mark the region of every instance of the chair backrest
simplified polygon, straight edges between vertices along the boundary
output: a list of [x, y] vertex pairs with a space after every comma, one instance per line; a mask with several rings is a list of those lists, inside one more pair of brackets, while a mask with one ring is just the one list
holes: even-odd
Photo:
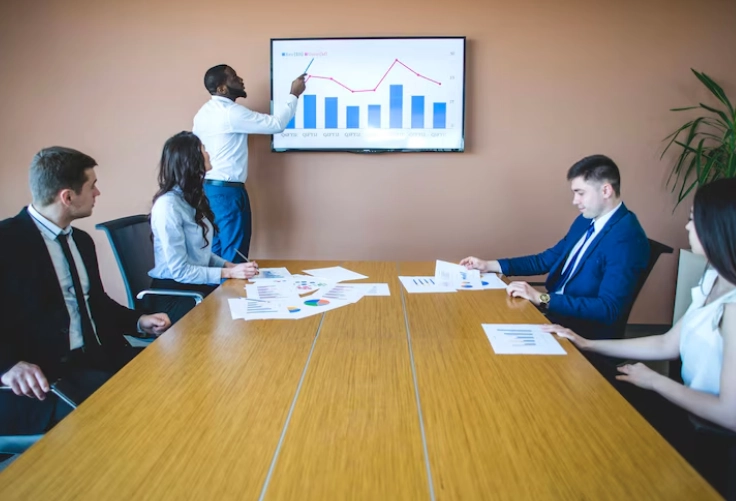
[[107, 235], [123, 279], [126, 289], [129, 307], [135, 310], [137, 293], [142, 290], [150, 288], [152, 281], [148, 274], [155, 264], [154, 258], [153, 245], [149, 220], [147, 215], [135, 215], [97, 224], [96, 229], [103, 230]]
[[24, 452], [43, 437], [43, 434], [37, 434], [35, 435], [24, 435], [0, 436], [0, 453], [5, 454], [20, 454]]
[[618, 324], [621, 336], [622, 337], [632, 309], [635, 302], [639, 294], [661, 254], [667, 253], [669, 254], [673, 252], [673, 248], [648, 238], [650, 247], [649, 259], [647, 266], [641, 273], [634, 290], [631, 302], [619, 319]]

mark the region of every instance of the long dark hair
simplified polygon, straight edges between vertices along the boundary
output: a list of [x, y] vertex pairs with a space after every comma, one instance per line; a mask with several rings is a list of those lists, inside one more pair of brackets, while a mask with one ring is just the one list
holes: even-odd
[[693, 218], [696, 231], [708, 261], [719, 274], [723, 278], [732, 284], [736, 284], [736, 178], [727, 178], [714, 181], [699, 187], [695, 194], [693, 206]]
[[154, 203], [161, 196], [177, 187], [181, 189], [184, 200], [195, 209], [195, 221], [201, 228], [206, 245], [210, 245], [207, 237], [208, 229], [204, 219], [211, 221], [214, 233], [218, 233], [218, 228], [214, 221], [214, 216], [203, 188], [205, 172], [205, 160], [201, 150], [202, 143], [196, 135], [187, 131], [183, 131], [168, 139], [164, 146], [160, 162], [158, 178], [159, 189], [153, 198]]

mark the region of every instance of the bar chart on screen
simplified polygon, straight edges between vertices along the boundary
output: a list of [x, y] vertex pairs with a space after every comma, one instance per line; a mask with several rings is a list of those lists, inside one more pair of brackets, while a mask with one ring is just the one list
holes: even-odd
[[464, 138], [464, 38], [410, 38], [406, 39], [332, 39], [272, 40], [272, 87], [274, 108], [282, 106], [288, 96], [290, 83], [308, 64], [310, 68], [305, 77], [306, 91], [299, 99], [295, 116], [281, 134], [274, 135], [273, 146], [274, 150], [305, 149], [363, 149], [462, 150]]

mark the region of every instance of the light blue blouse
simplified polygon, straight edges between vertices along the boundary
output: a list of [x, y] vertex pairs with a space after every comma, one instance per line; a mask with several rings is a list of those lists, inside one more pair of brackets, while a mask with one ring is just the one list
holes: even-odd
[[152, 278], [172, 279], [180, 283], [220, 285], [221, 281], [221, 270], [227, 261], [211, 252], [211, 244], [214, 237], [211, 222], [204, 220], [208, 228], [207, 238], [210, 244], [206, 244], [202, 234], [202, 229], [195, 221], [195, 209], [184, 200], [180, 189], [176, 188], [159, 197], [154, 204], [151, 211], [151, 225], [154, 238], [154, 247], [155, 267], [148, 273]]

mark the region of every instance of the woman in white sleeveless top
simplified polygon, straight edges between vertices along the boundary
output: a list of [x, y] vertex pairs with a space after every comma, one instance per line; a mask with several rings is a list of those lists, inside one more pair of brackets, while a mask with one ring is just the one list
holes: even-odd
[[730, 442], [717, 434], [697, 432], [692, 416], [736, 433], [736, 179], [722, 179], [700, 187], [696, 192], [690, 219], [686, 226], [692, 251], [707, 257], [708, 265], [699, 285], [692, 289], [692, 304], [682, 318], [666, 334], [633, 339], [611, 340], [588, 340], [561, 326], [546, 326], [545, 330], [571, 340], [579, 349], [613, 357], [637, 360], [669, 360], [682, 359], [682, 384], [656, 372], [641, 363], [623, 365], [619, 367], [603, 367], [598, 363], [597, 368], [642, 415], [721, 493], [725, 494], [728, 476], [727, 467], [727, 449]]

